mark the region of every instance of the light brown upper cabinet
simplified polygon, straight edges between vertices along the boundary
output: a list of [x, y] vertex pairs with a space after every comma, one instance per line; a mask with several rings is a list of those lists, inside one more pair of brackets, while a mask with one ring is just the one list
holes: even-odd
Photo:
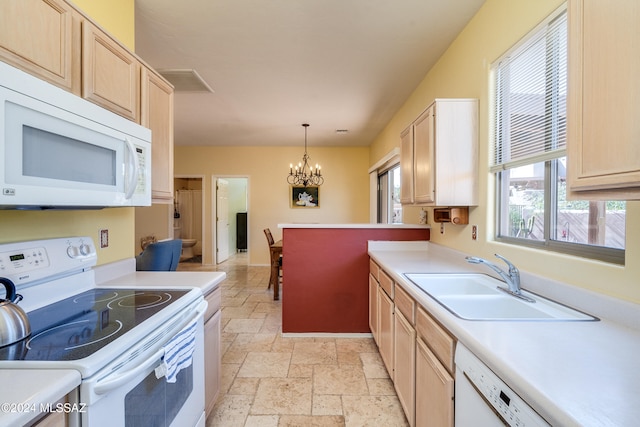
[[136, 57], [89, 21], [85, 20], [82, 23], [82, 96], [87, 99], [135, 122], [139, 122], [140, 98], [140, 62]]
[[68, 4], [59, 0], [7, 0], [0, 3], [0, 59], [20, 69], [78, 95], [80, 94], [80, 15]]
[[414, 129], [413, 125], [411, 125], [401, 132], [401, 157], [400, 161], [401, 175], [401, 189], [400, 200], [402, 204], [409, 204], [414, 203], [414, 160]]
[[569, 80], [568, 107], [567, 172], [570, 197], [595, 200], [640, 200], [640, 84], [640, 25], [640, 3], [636, 0], [569, 0]]
[[141, 124], [152, 130], [152, 197], [154, 203], [172, 203], [173, 199], [173, 105], [174, 90], [171, 85], [154, 71], [143, 66], [141, 81]]
[[63, 0], [1, 0], [0, 5], [0, 60], [12, 65], [151, 129], [152, 133], [152, 197], [154, 203], [172, 203], [173, 193], [173, 175], [174, 91], [171, 85], [133, 53], [100, 28], [87, 16]]
[[433, 206], [473, 206], [478, 204], [478, 101], [474, 99], [436, 99], [410, 126], [401, 133], [401, 202], [405, 204], [412, 203]]

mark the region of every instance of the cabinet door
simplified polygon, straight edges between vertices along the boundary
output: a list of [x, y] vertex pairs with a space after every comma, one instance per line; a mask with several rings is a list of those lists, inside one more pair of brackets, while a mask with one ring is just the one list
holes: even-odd
[[382, 288], [378, 288], [378, 301], [379, 319], [378, 328], [379, 338], [378, 345], [381, 356], [391, 379], [394, 380], [394, 374], [393, 369], [394, 365], [393, 361], [394, 351], [394, 309], [393, 302]]
[[160, 76], [143, 66], [141, 77], [141, 124], [152, 130], [152, 198], [156, 202], [172, 203], [173, 197], [173, 132], [174, 128], [173, 111], [173, 100], [174, 94], [173, 87]]
[[[640, 38], [640, 3], [636, 0], [603, 1], [599, 0], [571, 0], [569, 10], [569, 88], [567, 156], [569, 162], [567, 171], [570, 189], [576, 192], [599, 190], [620, 190], [620, 194], [615, 195], [607, 191], [593, 194], [585, 194], [585, 198], [600, 199], [613, 198], [640, 199], [640, 106], [640, 80], [640, 49], [637, 42]], [[624, 191], [634, 193], [624, 195]]]
[[414, 186], [414, 199], [416, 203], [433, 203], [435, 200], [435, 181], [434, 172], [435, 168], [434, 159], [434, 105], [431, 105], [414, 123], [414, 171], [415, 175]]
[[371, 273], [369, 276], [369, 325], [375, 342], [377, 345], [379, 341], [378, 336], [378, 283]]
[[401, 190], [400, 201], [404, 204], [409, 204], [414, 202], [414, 143], [413, 134], [414, 130], [413, 125], [411, 125], [401, 133], [401, 153], [400, 168]]
[[435, 205], [440, 206], [472, 206], [478, 204], [478, 99], [438, 99], [432, 107], [434, 148], [432, 165], [435, 170]]
[[415, 328], [418, 336], [428, 343], [430, 348], [436, 356], [443, 364], [449, 372], [454, 373], [455, 339], [441, 326], [420, 306], [417, 311]]
[[415, 374], [416, 340], [416, 334], [415, 330], [404, 316], [401, 311], [395, 310], [394, 353], [394, 385], [400, 402], [402, 406], [410, 426], [415, 426], [415, 390], [416, 378]]
[[139, 122], [140, 88], [140, 66], [138, 61], [131, 53], [85, 19], [82, 23], [82, 96], [87, 99], [135, 122]]
[[211, 412], [213, 408], [220, 389], [221, 369], [221, 347], [220, 349], [221, 331], [220, 325], [221, 317], [221, 312], [219, 309], [205, 324], [204, 332], [205, 360], [205, 407], [207, 416]]
[[0, 57], [3, 61], [76, 94], [80, 93], [80, 17], [68, 4], [59, 0], [16, 0], [12, 1], [2, 1], [0, 7]]
[[415, 426], [420, 427], [454, 427], [454, 381], [452, 377], [433, 354], [421, 339], [417, 339], [416, 362]]

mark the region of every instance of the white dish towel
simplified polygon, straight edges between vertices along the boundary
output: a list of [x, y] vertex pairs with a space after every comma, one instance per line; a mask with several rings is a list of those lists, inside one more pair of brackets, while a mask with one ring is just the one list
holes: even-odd
[[195, 319], [184, 328], [169, 341], [164, 347], [164, 355], [162, 359], [162, 363], [156, 368], [155, 372], [157, 379], [165, 375], [167, 383], [175, 383], [177, 375], [179, 371], [190, 366], [193, 360], [193, 354], [195, 347], [195, 340], [197, 325], [197, 319]]

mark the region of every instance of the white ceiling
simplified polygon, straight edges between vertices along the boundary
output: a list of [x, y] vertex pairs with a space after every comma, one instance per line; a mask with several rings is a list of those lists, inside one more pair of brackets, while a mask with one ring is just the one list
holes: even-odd
[[[308, 136], [309, 146], [366, 146], [371, 143], [482, 4], [483, 0], [135, 0], [136, 53], [155, 69], [194, 69], [215, 92], [175, 92], [175, 145], [291, 146], [304, 144], [303, 122], [309, 123]], [[337, 129], [348, 129], [348, 133], [336, 133]]]

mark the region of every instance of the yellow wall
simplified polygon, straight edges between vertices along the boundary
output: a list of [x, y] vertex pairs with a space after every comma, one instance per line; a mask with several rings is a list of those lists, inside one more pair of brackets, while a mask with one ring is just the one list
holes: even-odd
[[135, 13], [134, 15], [135, 4], [135, 0], [72, 0], [71, 2], [77, 6], [82, 11], [89, 16], [99, 25], [119, 41], [132, 51], [134, 51], [135, 43]]
[[[0, 243], [75, 235], [84, 235], [91, 236], [97, 245], [99, 241], [99, 229], [109, 229], [109, 248], [98, 249], [98, 265], [133, 256], [134, 208], [115, 208], [93, 211], [48, 211], [42, 212], [0, 211]], [[89, 16], [95, 18], [99, 24], [132, 50], [134, 42], [134, 0], [76, 0], [74, 3]]]
[[[472, 97], [480, 99], [480, 171], [479, 175], [480, 191], [480, 206], [470, 209], [470, 223], [479, 225], [479, 240], [471, 241], [471, 226], [455, 226], [447, 224], [444, 235], [439, 234], [439, 225], [433, 224], [432, 241], [475, 255], [492, 258], [494, 253], [500, 253], [512, 260], [523, 270], [638, 303], [640, 299], [640, 263], [630, 261], [640, 259], [640, 209], [640, 202], [627, 203], [626, 266], [620, 266], [542, 251], [501, 244], [493, 241], [493, 182], [488, 171], [490, 134], [489, 123], [489, 101], [490, 64], [532, 29], [544, 18], [563, 3], [559, 0], [515, 1], [511, 0], [488, 0], [438, 62], [428, 73], [422, 82], [371, 146], [370, 165], [374, 163], [394, 147], [399, 146], [400, 139], [399, 134], [436, 97]], [[404, 223], [417, 223], [419, 207], [405, 208]]]
[[212, 175], [225, 176], [248, 177], [249, 246], [248, 251], [251, 264], [269, 264], [269, 254], [263, 229], [270, 228], [276, 240], [281, 239], [282, 231], [276, 225], [284, 223], [369, 223], [369, 186], [368, 169], [369, 147], [330, 148], [326, 147], [312, 147], [308, 150], [313, 162], [322, 165], [325, 182], [320, 189], [320, 208], [291, 208], [289, 201], [289, 186], [286, 181], [290, 163], [300, 162], [303, 152], [302, 147], [218, 147], [176, 146], [175, 151], [175, 175], [204, 175], [205, 215], [205, 253], [204, 264], [213, 263], [210, 249], [213, 245], [212, 228]]
[[158, 240], [163, 240], [169, 238], [173, 238], [173, 204], [154, 204], [149, 207], [141, 207], [135, 208], [135, 221], [134, 228], [135, 230], [133, 242], [134, 248], [134, 253], [137, 254], [142, 251], [141, 243], [142, 239], [152, 235]]

